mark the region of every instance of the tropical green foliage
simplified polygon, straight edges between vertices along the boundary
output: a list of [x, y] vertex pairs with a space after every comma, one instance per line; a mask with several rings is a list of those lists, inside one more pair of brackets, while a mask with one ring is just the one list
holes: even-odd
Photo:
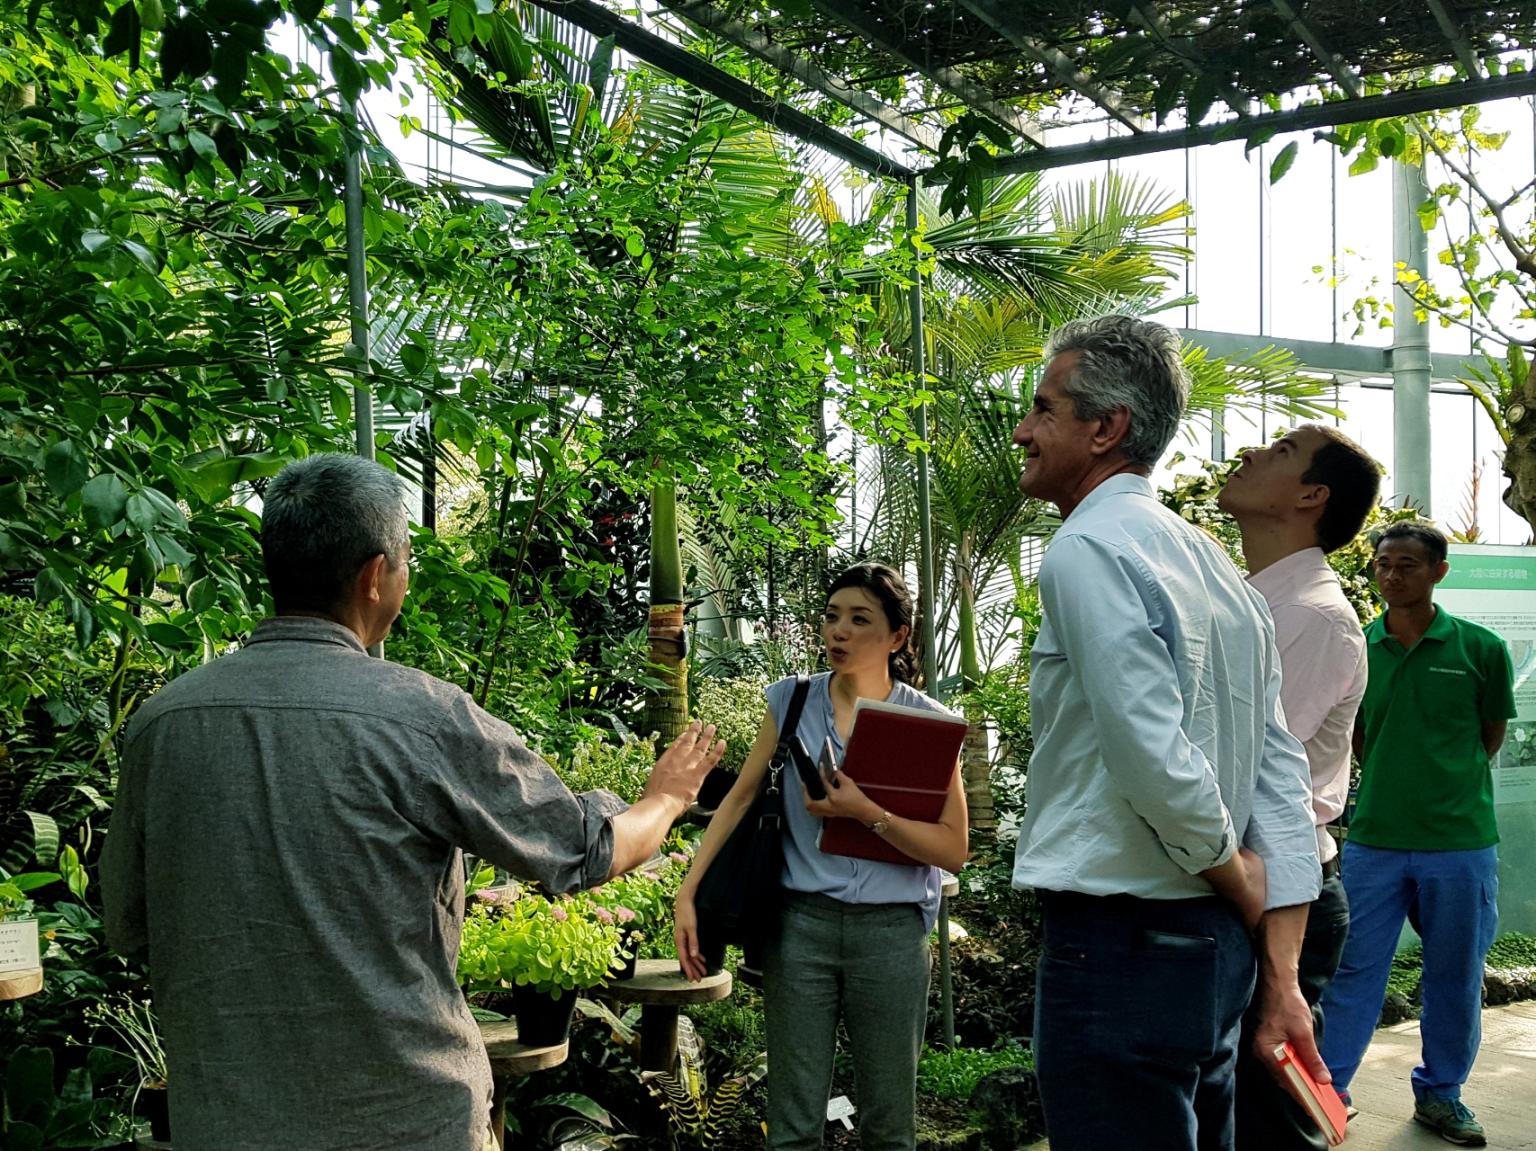
[[917, 1084], [919, 1092], [940, 1099], [962, 1101], [969, 1099], [977, 1083], [990, 1072], [1012, 1066], [1033, 1067], [1032, 1052], [1016, 1042], [1004, 1042], [990, 1050], [964, 1047], [937, 1049], [925, 1046], [919, 1060]]

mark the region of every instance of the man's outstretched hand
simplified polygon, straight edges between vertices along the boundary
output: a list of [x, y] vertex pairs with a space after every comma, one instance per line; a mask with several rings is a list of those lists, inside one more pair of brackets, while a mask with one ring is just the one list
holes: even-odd
[[695, 720], [671, 743], [657, 760], [638, 802], [612, 818], [613, 858], [609, 878], [625, 873], [649, 859], [663, 841], [673, 824], [695, 800], [703, 780], [719, 761], [725, 749], [725, 742], [715, 739], [715, 725], [703, 726]]
[[658, 757], [643, 791], [642, 798], [664, 798], [677, 802], [679, 815], [693, 803], [706, 776], [718, 763], [726, 748], [725, 741], [715, 739], [716, 725], [702, 726], [699, 721], [693, 721]]

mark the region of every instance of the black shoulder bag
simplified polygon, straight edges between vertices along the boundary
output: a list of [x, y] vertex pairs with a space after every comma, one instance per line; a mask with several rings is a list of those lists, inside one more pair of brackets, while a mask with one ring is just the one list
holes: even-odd
[[[698, 885], [694, 898], [701, 952], [709, 969], [717, 969], [723, 960], [725, 944], [735, 944], [747, 951], [746, 968], [756, 969], [762, 945], [777, 932], [782, 901], [784, 781], [791, 762], [791, 749], [809, 687], [809, 676], [798, 674], [776, 747], [754, 799], [712, 861]], [[753, 982], [751, 970], [737, 972]]]

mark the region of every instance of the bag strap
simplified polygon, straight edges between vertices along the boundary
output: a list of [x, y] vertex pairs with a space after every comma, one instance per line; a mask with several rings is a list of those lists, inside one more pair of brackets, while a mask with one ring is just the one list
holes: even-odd
[[795, 737], [808, 693], [810, 678], [804, 671], [798, 674], [779, 734], [779, 738], [764, 778], [764, 816], [777, 819], [782, 811], [782, 792], [780, 786], [780, 778], [790, 758], [790, 741]]

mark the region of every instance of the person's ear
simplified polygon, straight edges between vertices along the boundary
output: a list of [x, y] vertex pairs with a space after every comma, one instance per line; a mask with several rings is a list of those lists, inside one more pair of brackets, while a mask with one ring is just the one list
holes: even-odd
[[910, 625], [903, 625], [896, 631], [896, 644], [893, 650], [892, 654], [896, 654], [903, 650], [906, 646], [911, 633], [911, 629]]
[[1107, 414], [1096, 419], [1090, 442], [1090, 452], [1094, 455], [1105, 455], [1118, 449], [1131, 431], [1131, 413], [1127, 406], [1122, 405], [1113, 409]]
[[381, 583], [388, 566], [388, 559], [382, 552], [367, 560], [359, 571], [355, 585], [355, 589], [360, 603], [376, 604], [381, 601]]
[[1433, 583], [1437, 584], [1443, 580], [1448, 573], [1450, 566], [1448, 561], [1442, 560], [1436, 566], [1434, 570]]
[[1331, 489], [1325, 484], [1313, 484], [1304, 488], [1297, 498], [1296, 505], [1296, 510], [1321, 510], [1326, 504], [1331, 494]]

